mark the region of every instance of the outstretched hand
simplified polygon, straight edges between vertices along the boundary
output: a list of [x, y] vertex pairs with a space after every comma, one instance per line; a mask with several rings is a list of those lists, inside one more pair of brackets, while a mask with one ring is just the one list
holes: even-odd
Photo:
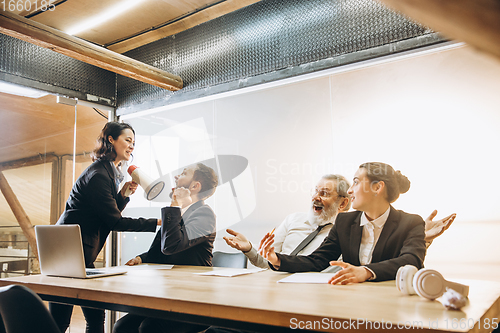
[[259, 248], [259, 253], [266, 259], [277, 269], [279, 268], [280, 264], [280, 260], [275, 253], [273, 243], [274, 245], [274, 234], [267, 233], [261, 241], [261, 244]]
[[428, 244], [430, 242], [442, 234], [442, 233], [449, 228], [456, 217], [455, 213], [448, 216], [440, 220], [434, 221], [433, 222], [433, 218], [437, 215], [437, 210], [434, 210], [430, 215], [425, 221], [425, 240]]
[[335, 266], [339, 266], [344, 268], [338, 272], [330, 279], [328, 283], [333, 284], [338, 284], [345, 285], [351, 283], [360, 283], [365, 281], [372, 277], [372, 273], [364, 267], [360, 266], [355, 266], [345, 262], [339, 261], [331, 261], [329, 265]]
[[252, 245], [251, 244], [246, 237], [242, 234], [234, 231], [230, 229], [226, 229], [226, 231], [230, 234], [234, 236], [232, 237], [224, 236], [223, 238], [229, 246], [243, 252], [247, 252], [251, 250], [252, 249]]

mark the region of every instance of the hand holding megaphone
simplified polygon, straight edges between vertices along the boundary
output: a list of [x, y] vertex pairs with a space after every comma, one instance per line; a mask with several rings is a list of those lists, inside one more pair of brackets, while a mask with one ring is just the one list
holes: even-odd
[[[138, 184], [144, 189], [147, 200], [152, 200], [158, 196], [162, 191], [165, 185], [164, 181], [155, 181], [138, 167], [132, 164], [127, 170], [133, 181]], [[132, 192], [129, 187], [125, 193], [125, 197], [129, 196]]]
[[133, 181], [130, 181], [125, 183], [121, 191], [122, 195], [125, 197], [127, 197], [134, 193], [135, 193], [136, 190], [138, 186], [138, 184]]

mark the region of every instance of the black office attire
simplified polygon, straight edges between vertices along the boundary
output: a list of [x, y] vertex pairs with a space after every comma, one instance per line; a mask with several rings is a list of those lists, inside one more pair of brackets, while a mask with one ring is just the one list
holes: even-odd
[[[375, 281], [394, 280], [399, 267], [406, 265], [413, 265], [419, 269], [423, 267], [426, 250], [424, 238], [425, 234], [425, 225], [423, 220], [420, 216], [406, 213], [395, 209], [391, 206], [389, 215], [373, 251], [371, 263], [364, 266], [371, 269], [376, 275]], [[328, 267], [330, 261], [335, 260], [342, 254], [343, 261], [360, 267], [359, 254], [363, 228], [360, 224], [361, 211], [338, 214], [334, 225], [327, 237], [317, 250], [308, 256], [289, 256], [281, 254], [277, 254], [281, 261], [279, 271], [296, 272], [320, 271]]]
[[212, 252], [215, 235], [216, 222], [215, 215], [211, 208], [202, 201], [198, 201], [190, 206], [182, 216], [181, 209], [176, 207], [166, 207], [162, 208], [162, 227], [157, 233], [148, 251], [140, 255], [142, 262], [147, 263], [204, 266], [212, 266]]
[[[91, 164], [80, 176], [75, 183], [68, 198], [64, 212], [56, 224], [78, 224], [81, 228], [85, 265], [90, 268], [94, 267], [94, 261], [101, 250], [111, 230], [122, 231], [144, 231], [155, 232], [157, 224], [157, 219], [131, 218], [122, 217], [121, 213], [130, 199], [122, 197], [118, 191], [113, 168], [110, 161], [100, 159]], [[87, 322], [86, 333], [101, 333], [104, 329], [104, 310], [85, 308], [81, 307]], [[65, 332], [70, 323], [73, 306], [69, 305], [49, 303], [50, 311], [61, 331]]]
[[[212, 266], [212, 251], [216, 233], [216, 220], [215, 215], [211, 208], [201, 200], [191, 205], [182, 215], [180, 207], [162, 207], [162, 228], [156, 235], [149, 250], [140, 256], [143, 263], [152, 263], [182, 265]], [[167, 332], [188, 333], [203, 331], [208, 326], [145, 317], [132, 314], [127, 314], [115, 323], [112, 333], [148, 333], [152, 332], [163, 333]]]

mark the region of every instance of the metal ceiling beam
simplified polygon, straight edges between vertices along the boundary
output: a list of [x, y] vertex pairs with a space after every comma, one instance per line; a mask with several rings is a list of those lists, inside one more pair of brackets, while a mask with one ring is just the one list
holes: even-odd
[[119, 74], [127, 77], [172, 91], [176, 91], [182, 89], [183, 85], [182, 79], [178, 76], [109, 50], [65, 33], [50, 27], [8, 12], [0, 12], [0, 33], [8, 35], [57, 52], [73, 58]]
[[493, 55], [500, 60], [500, 1], [496, 0], [379, 0], [380, 2], [422, 24], [440, 32], [450, 38], [462, 41], [482, 51]]

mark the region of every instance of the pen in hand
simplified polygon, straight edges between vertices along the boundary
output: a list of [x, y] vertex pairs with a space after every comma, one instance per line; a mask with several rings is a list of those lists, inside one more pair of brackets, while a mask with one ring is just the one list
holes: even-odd
[[269, 233], [268, 237], [266, 234], [264, 237], [260, 242], [258, 250], [258, 251], [262, 256], [261, 250], [264, 243], [268, 238], [272, 236], [276, 228], [272, 228], [274, 229]]

